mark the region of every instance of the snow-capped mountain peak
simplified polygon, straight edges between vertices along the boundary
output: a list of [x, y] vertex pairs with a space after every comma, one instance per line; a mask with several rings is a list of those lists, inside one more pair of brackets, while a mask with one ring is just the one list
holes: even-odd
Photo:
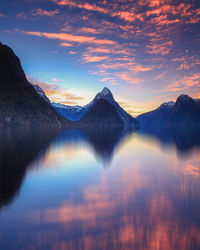
[[166, 102], [162, 104], [161, 104], [159, 108], [172, 108], [175, 104], [175, 102], [171, 101], [167, 102]]
[[106, 87], [104, 87], [104, 88], [101, 92], [101, 94], [105, 96], [108, 95], [112, 95], [111, 91]]
[[101, 92], [97, 93], [97, 94], [94, 99], [95, 100], [100, 99], [98, 98], [102, 98], [110, 102], [113, 102], [114, 100], [114, 98], [110, 90], [106, 87], [104, 87], [104, 88]]

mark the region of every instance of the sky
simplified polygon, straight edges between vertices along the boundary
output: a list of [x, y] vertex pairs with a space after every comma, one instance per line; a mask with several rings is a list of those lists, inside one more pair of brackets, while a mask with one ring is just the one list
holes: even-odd
[[69, 105], [85, 105], [100, 91], [106, 86], [111, 90], [116, 100], [129, 112], [134, 116], [153, 109], [166, 101], [174, 100], [181, 94], [188, 94], [195, 98], [200, 98], [200, 0], [191, 1], [161, 0], [81, 0], [0, 0], [0, 41], [11, 47], [20, 59], [28, 79], [33, 83], [40, 84], [51, 101], [58, 102]]

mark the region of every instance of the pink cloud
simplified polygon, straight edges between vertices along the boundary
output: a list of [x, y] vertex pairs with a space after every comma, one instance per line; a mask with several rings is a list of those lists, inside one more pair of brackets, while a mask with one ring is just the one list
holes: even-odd
[[78, 36], [66, 33], [54, 33], [40, 32], [22, 31], [22, 33], [29, 35], [37, 36], [40, 37], [44, 37], [52, 39], [56, 39], [64, 41], [74, 42], [79, 43], [84, 43], [99, 44], [108, 44], [113, 45], [117, 44], [114, 41], [110, 40], [102, 39], [98, 39], [94, 37], [84, 36]]
[[111, 77], [106, 77], [100, 80], [102, 82], [106, 82], [112, 80], [114, 79]]
[[59, 10], [58, 9], [50, 11], [44, 10], [40, 8], [36, 9], [35, 8], [32, 12], [32, 15], [35, 16], [50, 16], [51, 17], [59, 13]]
[[54, 0], [52, 1], [59, 5], [67, 5], [71, 7], [75, 7], [88, 10], [89, 11], [95, 11], [100, 12], [106, 14], [108, 13], [107, 9], [100, 7], [95, 4], [83, 3], [78, 3], [74, 1], [68, 0]]
[[94, 62], [98, 62], [108, 59], [108, 56], [98, 56], [84, 55], [82, 59], [83, 62], [85, 63]]
[[196, 73], [190, 76], [185, 76], [182, 78], [178, 80], [167, 86], [165, 90], [168, 91], [174, 92], [179, 91], [187, 90], [187, 91], [192, 88], [196, 86], [199, 86], [200, 82], [200, 73]]
[[134, 7], [128, 10], [114, 10], [111, 8], [106, 7], [101, 7], [93, 3], [94, 4], [86, 3], [82, 3], [70, 0], [51, 0], [54, 2], [59, 5], [66, 5], [70, 7], [74, 7], [87, 10], [89, 11], [93, 11], [108, 15], [113, 17], [117, 17], [126, 21], [131, 22], [132, 22], [137, 19], [141, 21], [144, 21], [143, 14], [137, 14], [136, 15]]
[[153, 78], [156, 80], [164, 78], [168, 72], [169, 71], [164, 71], [164, 72], [160, 74]]
[[21, 12], [17, 14], [17, 18], [26, 19], [27, 17], [24, 12]]
[[172, 41], [167, 41], [169, 42], [165, 42], [157, 44], [146, 45], [147, 50], [148, 48], [147, 53], [152, 54], [157, 54], [164, 55], [169, 54], [170, 51], [172, 46]]
[[72, 44], [68, 43], [60, 43], [59, 45], [63, 47], [69, 47], [74, 46]]
[[82, 33], [86, 33], [97, 34], [100, 32], [93, 28], [83, 27], [78, 30], [78, 31]]
[[142, 82], [142, 79], [134, 76], [134, 75], [129, 72], [119, 72], [121, 73], [117, 73], [115, 74], [117, 78], [128, 83], [129, 84], [133, 85], [138, 84]]
[[54, 78], [53, 79], [52, 77], [51, 82], [58, 82], [58, 79]]
[[68, 54], [72, 54], [73, 55], [78, 53], [74, 51], [73, 51], [69, 51]]

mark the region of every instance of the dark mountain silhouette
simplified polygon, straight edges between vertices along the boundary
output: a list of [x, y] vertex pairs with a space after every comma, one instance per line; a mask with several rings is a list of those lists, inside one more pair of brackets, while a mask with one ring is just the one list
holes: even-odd
[[142, 127], [148, 127], [152, 126], [155, 127], [166, 126], [168, 123], [169, 117], [171, 112], [173, 108], [175, 103], [173, 102], [169, 102], [161, 104], [156, 110], [155, 110], [139, 115], [137, 118], [141, 124]]
[[115, 100], [111, 92], [108, 88], [105, 87], [102, 91], [97, 94], [91, 103], [95, 104], [99, 99], [103, 99], [110, 103], [116, 110], [120, 118], [123, 122], [123, 125], [126, 127], [139, 128], [140, 125], [138, 121], [129, 114], [122, 108], [121, 107]]
[[174, 106], [171, 113], [170, 112], [169, 122], [174, 125], [178, 124], [179, 125], [186, 126], [184, 125], [191, 126], [189, 125], [193, 126], [197, 125], [200, 126], [200, 100], [191, 98], [190, 96], [186, 95], [182, 95], [178, 97]]
[[45, 101], [51, 105], [51, 103], [47, 96], [46, 95], [43, 89], [37, 84], [32, 84], [32, 85], [37, 92]]
[[[90, 109], [97, 104], [100, 99], [106, 101], [114, 107], [118, 114], [118, 115], [123, 123], [123, 126], [128, 127], [138, 128], [139, 126], [139, 122], [134, 118], [130, 115], [123, 109], [120, 106], [115, 100], [111, 92], [108, 88], [105, 87], [101, 92], [97, 93], [97, 94], [93, 100], [88, 104], [82, 107], [80, 106], [72, 106], [64, 105], [56, 103], [52, 103], [53, 106], [59, 114], [65, 118], [75, 121], [79, 121], [83, 118], [84, 123], [85, 122], [83, 117], [85, 116]], [[108, 116], [107, 119], [109, 119], [109, 123], [108, 121], [107, 124], [110, 123], [111, 125], [111, 120]], [[106, 110], [102, 110], [103, 113]], [[114, 124], [114, 120], [112, 123]], [[104, 114], [101, 115], [104, 116]]]
[[5, 205], [12, 201], [15, 196], [19, 191], [26, 172], [30, 166], [31, 163], [42, 156], [45, 152], [53, 138], [56, 136], [58, 131], [55, 129], [47, 129], [39, 130], [27, 128], [16, 128], [8, 127], [0, 130], [0, 187], [0, 208]]
[[155, 110], [143, 114], [138, 116], [137, 118], [140, 122], [142, 127], [177, 127], [175, 126], [184, 127], [199, 127], [200, 125], [200, 100], [198, 100], [194, 99], [187, 95], [180, 95], [177, 99], [175, 103], [171, 102], [165, 103], [163, 104]]
[[107, 101], [101, 98], [100, 98], [90, 107], [84, 116], [81, 121], [81, 124], [89, 126], [118, 126], [122, 127], [124, 126], [123, 122], [120, 117], [118, 113], [114, 107]]
[[38, 94], [32, 85], [28, 81], [23, 70], [19, 59], [9, 47], [0, 43], [0, 123], [2, 124], [7, 123], [11, 124], [34, 125], [61, 126], [63, 120], [52, 107], [52, 106], [45, 101]]

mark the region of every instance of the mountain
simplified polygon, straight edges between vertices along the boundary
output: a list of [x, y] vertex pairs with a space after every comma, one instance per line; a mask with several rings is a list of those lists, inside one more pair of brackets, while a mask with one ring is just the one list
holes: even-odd
[[187, 95], [180, 95], [177, 99], [175, 104], [170, 115], [170, 117], [169, 122], [172, 124], [177, 124], [182, 125], [184, 124], [188, 126], [193, 125], [191, 126], [199, 125], [200, 127], [200, 100], [196, 99], [194, 99], [191, 97]]
[[115, 100], [111, 92], [108, 88], [105, 87], [102, 91], [98, 93], [90, 104], [91, 105], [93, 105], [97, 100], [102, 99], [103, 99], [110, 103], [116, 110], [121, 120], [122, 120], [125, 127], [133, 127], [138, 128], [139, 126], [139, 122], [134, 118], [130, 115], [122, 108], [120, 106]]
[[170, 101], [172, 102], [167, 102], [162, 104], [155, 110], [142, 114], [137, 117], [138, 121], [140, 122], [142, 127], [149, 127], [151, 126], [156, 127], [160, 127], [167, 124], [169, 119], [170, 114], [175, 104], [175, 102]]
[[51, 105], [51, 102], [50, 101], [43, 90], [40, 86], [36, 84], [32, 84], [32, 85], [37, 92], [40, 96], [41, 97], [49, 104]]
[[22, 67], [19, 59], [9, 47], [0, 43], [0, 124], [18, 124], [31, 126], [34, 125], [57, 126], [61, 126], [63, 120], [57, 113], [50, 104], [45, 101], [37, 92], [32, 85], [28, 81], [26, 77]]
[[107, 100], [100, 98], [101, 99], [97, 99], [93, 105], [91, 106], [83, 117], [80, 122], [84, 125], [105, 127], [108, 126], [113, 125], [122, 127], [125, 125], [124, 124], [117, 111], [114, 106], [107, 101]]
[[52, 105], [54, 109], [58, 112], [58, 114], [67, 119], [74, 121], [79, 121], [81, 119], [88, 109], [87, 105], [82, 107], [83, 106], [74, 105], [76, 106], [71, 106], [53, 102]]
[[165, 126], [163, 127], [174, 126], [180, 126], [184, 127], [193, 126], [200, 126], [200, 100], [196, 99], [194, 99], [191, 97], [187, 95], [180, 95], [177, 99], [175, 103], [174, 102], [170, 102], [162, 104], [162, 105], [155, 110], [143, 114], [137, 117], [137, 118], [140, 122], [143, 128], [144, 127], [160, 127]]
[[[111, 92], [108, 88], [105, 87], [102, 91], [98, 93], [92, 101], [88, 104], [82, 107], [80, 106], [70, 106], [54, 103], [52, 103], [53, 106], [59, 114], [65, 118], [75, 121], [80, 121], [87, 113], [90, 109], [98, 103], [100, 103], [97, 101], [101, 99], [106, 101], [113, 106], [122, 122], [123, 122], [123, 126], [128, 127], [133, 127], [138, 128], [139, 126], [139, 122], [134, 118], [130, 115], [123, 109], [120, 106], [115, 100]], [[105, 109], [101, 111], [105, 113]], [[99, 102], [102, 103], [104, 102]]]

